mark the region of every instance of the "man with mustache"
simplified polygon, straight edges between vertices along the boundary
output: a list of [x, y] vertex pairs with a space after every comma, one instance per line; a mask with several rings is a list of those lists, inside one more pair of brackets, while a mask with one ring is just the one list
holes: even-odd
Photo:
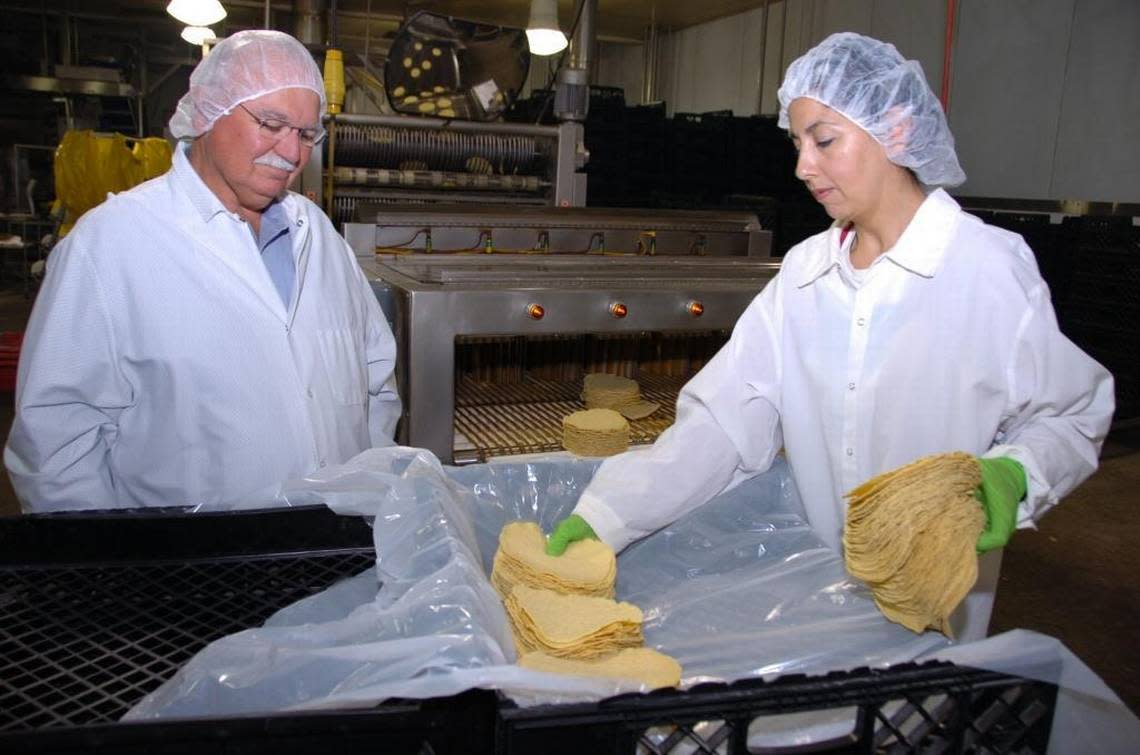
[[28, 324], [19, 366], [15, 418], [4, 459], [24, 511], [213, 504], [268, 497], [280, 482], [344, 461], [368, 447], [390, 443], [401, 408], [393, 376], [395, 349], [393, 335], [352, 252], [317, 205], [287, 189], [326, 135], [320, 121], [326, 100], [322, 78], [309, 52], [288, 34], [261, 30], [237, 33], [220, 42], [191, 74], [190, 85], [169, 124], [179, 144], [169, 173], [109, 199], [86, 215], [50, 255], [46, 277]]

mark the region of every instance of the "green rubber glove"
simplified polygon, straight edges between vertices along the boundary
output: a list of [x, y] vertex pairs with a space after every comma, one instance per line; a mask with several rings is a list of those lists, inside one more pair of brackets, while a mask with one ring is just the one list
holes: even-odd
[[986, 513], [987, 524], [976, 545], [977, 552], [982, 553], [1003, 547], [1007, 544], [1016, 527], [1018, 506], [1027, 493], [1027, 481], [1024, 468], [1020, 463], [1007, 457], [979, 458], [982, 481], [975, 494]]
[[572, 514], [557, 524], [549, 537], [546, 547], [546, 554], [552, 556], [561, 556], [571, 543], [586, 539], [597, 539], [597, 536], [590, 525], [580, 516]]

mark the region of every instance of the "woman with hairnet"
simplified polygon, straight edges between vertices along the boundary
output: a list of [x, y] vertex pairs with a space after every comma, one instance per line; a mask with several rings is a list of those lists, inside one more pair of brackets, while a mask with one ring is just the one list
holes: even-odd
[[964, 182], [944, 115], [917, 62], [904, 60], [893, 46], [852, 32], [832, 35], [791, 65], [779, 92], [780, 126], [787, 129], [799, 153], [795, 172], [834, 221], [832, 227], [789, 250], [779, 273], [744, 311], [727, 345], [681, 390], [676, 423], [648, 450], [627, 452], [604, 461], [571, 516], [555, 527], [547, 551], [556, 555], [571, 541], [596, 536], [617, 550], [677, 519], [737, 482], [766, 470], [782, 447], [815, 533], [839, 551], [845, 518], [844, 493], [877, 475], [931, 454], [963, 450], [978, 457], [983, 481], [977, 496], [988, 520], [980, 541], [979, 581], [950, 622], [962, 641], [986, 636], [1002, 550], [1015, 527], [1028, 527], [1095, 470], [1114, 407], [1112, 377], [1061, 334], [1033, 254], [1020, 237], [965, 214], [943, 188]]
[[169, 125], [179, 143], [169, 173], [108, 199], [82, 217], [74, 229], [54, 250], [23, 341], [16, 397], [17, 411], [4, 459], [25, 511], [224, 503], [267, 495], [281, 482], [344, 461], [370, 446], [389, 444], [401, 409], [393, 378], [394, 338], [351, 250], [316, 204], [287, 190], [325, 134], [320, 122], [326, 101], [322, 77], [308, 50], [291, 36], [276, 31], [246, 31], [223, 39], [197, 67]]

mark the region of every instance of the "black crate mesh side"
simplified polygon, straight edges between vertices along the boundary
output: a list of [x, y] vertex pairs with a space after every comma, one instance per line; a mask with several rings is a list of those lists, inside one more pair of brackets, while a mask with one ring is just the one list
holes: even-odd
[[216, 638], [259, 625], [275, 611], [373, 566], [373, 554], [367, 551], [316, 556], [263, 558], [238, 561], [37, 569], [10, 569], [0, 573], [0, 731], [112, 722], [178, 670], [196, 652]]
[[[508, 731], [500, 739], [500, 755], [529, 752], [541, 742], [552, 747], [551, 752], [635, 752], [639, 755], [705, 755], [806, 751], [803, 747], [772, 750], [748, 741], [774, 729], [770, 717], [811, 710], [832, 711], [852, 720], [850, 731], [809, 751], [917, 753], [950, 752], [1045, 753], [1057, 691], [1055, 685], [1011, 677], [967, 671], [960, 676], [896, 683], [879, 690], [874, 684], [840, 689], [829, 687], [830, 681], [788, 688], [778, 683], [758, 690], [755, 699], [727, 696], [720, 707], [716, 690], [706, 690], [707, 695], [688, 695], [672, 704], [655, 704], [653, 695], [601, 704], [590, 714], [559, 715], [555, 707], [544, 720], [508, 718], [500, 722]], [[891, 674], [877, 676], [887, 682]]]
[[689, 724], [676, 724], [664, 723], [647, 728], [637, 739], [636, 748], [637, 755], [670, 755], [682, 753], [686, 755], [719, 755], [737, 750], [732, 749], [732, 744], [741, 739], [742, 733], [747, 733], [747, 720], [729, 718], [700, 721]]

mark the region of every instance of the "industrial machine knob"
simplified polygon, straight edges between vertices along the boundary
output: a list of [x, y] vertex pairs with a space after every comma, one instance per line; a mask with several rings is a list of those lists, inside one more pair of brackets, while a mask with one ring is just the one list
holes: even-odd
[[544, 317], [545, 313], [544, 307], [536, 303], [533, 303], [527, 306], [527, 315], [536, 320], [540, 320]]
[[624, 318], [628, 313], [627, 307], [622, 303], [619, 302], [610, 304], [609, 310], [612, 316], [616, 318]]
[[694, 317], [700, 317], [704, 312], [704, 307], [702, 303], [694, 300], [689, 303], [687, 308], [689, 313]]

